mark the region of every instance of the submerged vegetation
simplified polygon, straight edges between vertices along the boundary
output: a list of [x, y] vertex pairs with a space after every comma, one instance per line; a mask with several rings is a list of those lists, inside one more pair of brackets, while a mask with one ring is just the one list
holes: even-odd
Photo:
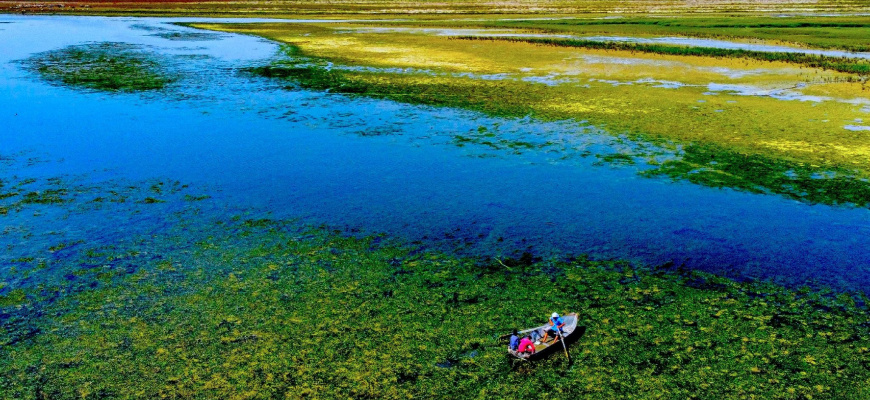
[[[501, 262], [460, 258], [406, 246], [381, 237], [347, 238], [330, 231], [244, 213], [230, 219], [210, 220], [194, 208], [174, 216], [180, 221], [158, 236], [150, 233], [108, 246], [87, 240], [61, 239], [41, 253], [15, 259], [16, 271], [4, 271], [0, 299], [0, 393], [18, 399], [185, 398], [477, 397], [520, 398], [543, 396], [595, 398], [691, 397], [710, 392], [726, 398], [866, 398], [870, 373], [865, 362], [870, 346], [867, 297], [807, 289], [789, 289], [765, 283], [739, 283], [712, 275], [665, 268], [648, 269], [617, 261], [515, 259]], [[578, 312], [587, 332], [571, 349], [573, 364], [560, 354], [535, 364], [510, 362], [499, 337], [514, 327], [536, 326], [552, 311]], [[17, 215], [23, 217], [56, 208], [81, 213], [91, 212], [74, 206], [93, 197], [107, 198], [119, 189], [108, 185], [70, 203], [26, 203]], [[140, 189], [167, 204], [183, 200], [149, 183]], [[44, 280], [52, 272], [68, 277], [62, 284]], [[3, 180], [10, 187], [30, 186], [13, 178]], [[21, 274], [29, 275], [30, 285], [13, 284]], [[128, 202], [116, 208], [160, 206]], [[208, 206], [210, 199], [201, 199], [196, 207]]]
[[[758, 152], [743, 153], [727, 146], [699, 143], [680, 146], [679, 156], [658, 161], [656, 154], [623, 154], [615, 159], [613, 155], [601, 157], [604, 162], [620, 164], [638, 157], [647, 159], [651, 169], [644, 169], [643, 174], [650, 176], [663, 176], [713, 187], [728, 187], [758, 193], [773, 193], [809, 203], [836, 204], [848, 204], [863, 207], [870, 205], [870, 184], [860, 170], [835, 165], [813, 166], [799, 158], [785, 159]], [[408, 103], [441, 106], [461, 107], [500, 116], [513, 117], [533, 116], [553, 120], [574, 116], [578, 119], [587, 114], [582, 112], [577, 114], [535, 106], [548, 101], [546, 94], [559, 91], [551, 88], [505, 80], [480, 81], [476, 79], [358, 71], [329, 68], [320, 60], [303, 58], [247, 69], [251, 73], [260, 76], [286, 79], [303, 88], [389, 99]], [[458, 145], [469, 143], [469, 138], [457, 137], [454, 142]], [[514, 141], [504, 145], [528, 146], [526, 142]], [[488, 137], [485, 143], [500, 143], [498, 137]], [[647, 123], [663, 122], [652, 115]], [[294, 47], [286, 51], [298, 55], [300, 50]], [[631, 121], [629, 126], [643, 124], [645, 121]], [[704, 113], [705, 118], [716, 114]]]
[[870, 182], [866, 179], [855, 176], [853, 170], [839, 169], [820, 170], [806, 165], [778, 160], [756, 155], [745, 155], [731, 152], [709, 145], [691, 145], [683, 149], [682, 157], [666, 160], [656, 168], [643, 171], [643, 174], [651, 176], [666, 176], [676, 180], [686, 180], [694, 183], [712, 187], [732, 188], [757, 193], [771, 193], [806, 202], [836, 205], [851, 205], [861, 207], [870, 207]]
[[164, 39], [178, 41], [193, 41], [216, 40], [220, 40], [220, 35], [206, 32], [185, 32], [165, 30], [167, 31], [158, 32], [150, 35], [152, 36], [159, 37]]
[[176, 79], [165, 72], [156, 56], [135, 46], [122, 43], [96, 43], [91, 44], [71, 46], [61, 49], [37, 54], [21, 62], [26, 69], [38, 73], [43, 79], [59, 84], [97, 90], [130, 92], [156, 90], [162, 89]]
[[[469, 26], [512, 26], [515, 21], [426, 21], [351, 24], [192, 24], [196, 27], [258, 35], [288, 43], [287, 60], [248, 69], [254, 74], [291, 80], [294, 86], [436, 106], [460, 107], [503, 117], [532, 117], [544, 120], [574, 119], [600, 127], [607, 132], [681, 151], [684, 158], [662, 160], [651, 154], [622, 154], [629, 158], [647, 158], [653, 169], [644, 174], [661, 175], [716, 187], [729, 187], [763, 193], [774, 193], [811, 203], [867, 205], [870, 201], [870, 155], [865, 144], [867, 131], [847, 131], [849, 124], [860, 123], [867, 115], [866, 78], [870, 65], [866, 60], [801, 54], [545, 38], [524, 38], [487, 35], [487, 30], [459, 41], [449, 28]], [[558, 21], [516, 21], [517, 26], [531, 23], [542, 25], [562, 23]], [[420, 26], [440, 31], [394, 30], [409, 26]], [[549, 44], [568, 48], [543, 47], [539, 44]], [[499, 138], [490, 138], [489, 143], [499, 143]], [[464, 145], [463, 137], [454, 142]]]

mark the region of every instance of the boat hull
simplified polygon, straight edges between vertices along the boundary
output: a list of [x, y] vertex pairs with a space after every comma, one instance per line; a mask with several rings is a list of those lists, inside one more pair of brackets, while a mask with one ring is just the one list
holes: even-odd
[[[536, 353], [529, 355], [522, 355], [513, 351], [509, 351], [509, 355], [523, 360], [534, 361], [540, 360], [548, 357], [555, 353], [564, 351], [565, 347], [559, 342], [554, 342], [550, 339], [547, 343], [541, 343], [536, 345]], [[585, 334], [586, 326], [577, 327], [578, 319], [576, 313], [571, 313], [562, 317], [565, 324], [563, 328], [563, 334], [565, 346], [569, 346], [579, 340]], [[548, 324], [522, 331], [520, 332], [538, 338], [543, 336], [545, 330], [549, 328]]]

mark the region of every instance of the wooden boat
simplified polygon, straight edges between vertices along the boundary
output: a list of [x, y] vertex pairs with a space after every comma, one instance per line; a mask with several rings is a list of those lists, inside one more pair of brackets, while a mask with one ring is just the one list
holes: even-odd
[[[557, 352], [561, 353], [565, 350], [560, 342], [554, 342], [552, 338], [548, 338], [546, 343], [540, 342], [545, 332], [550, 326], [548, 321], [548, 324], [518, 332], [521, 338], [529, 334], [535, 342], [536, 353], [529, 355], [522, 355], [512, 350], [508, 351], [510, 355], [522, 360], [534, 361], [543, 359]], [[562, 330], [566, 346], [577, 341], [585, 333], [586, 327], [577, 328], [578, 320], [577, 312], [561, 316], [565, 324]]]

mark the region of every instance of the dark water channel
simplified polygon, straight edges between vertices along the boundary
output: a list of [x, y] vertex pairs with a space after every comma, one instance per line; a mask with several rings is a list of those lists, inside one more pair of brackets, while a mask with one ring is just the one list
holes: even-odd
[[[278, 53], [278, 45], [257, 38], [224, 34], [194, 34], [195, 30], [169, 25], [165, 19], [1, 16], [0, 39], [0, 155], [29, 152], [47, 160], [28, 172], [6, 169], [4, 174], [77, 175], [96, 182], [111, 178], [132, 181], [170, 179], [189, 184], [226, 206], [211, 208], [203, 218], [220, 218], [241, 207], [261, 210], [276, 218], [291, 218], [367, 233], [379, 232], [429, 248], [483, 256], [517, 256], [527, 251], [546, 258], [585, 253], [597, 258], [622, 258], [649, 264], [675, 263], [740, 278], [771, 278], [794, 285], [813, 282], [862, 291], [870, 284], [870, 210], [805, 204], [782, 198], [640, 177], [641, 165], [601, 165], [599, 156], [619, 152], [621, 148], [650, 146], [596, 133], [595, 129], [574, 122], [552, 123], [492, 118], [467, 111], [414, 106], [317, 92], [282, 89], [281, 83], [242, 75], [238, 68], [266, 63]], [[47, 84], [15, 62], [37, 53], [90, 42], [132, 43], [164, 56], [181, 79], [163, 91], [135, 94], [88, 91]], [[0, 217], [2, 225], [29, 224], [30, 231], [62, 230], [87, 241], [150, 228], [148, 215], [116, 216], [111, 224], [99, 224], [88, 218], [38, 221], [11, 215]], [[25, 253], [27, 243], [0, 234], [0, 245]], [[539, 145], [512, 147], [513, 140]]]

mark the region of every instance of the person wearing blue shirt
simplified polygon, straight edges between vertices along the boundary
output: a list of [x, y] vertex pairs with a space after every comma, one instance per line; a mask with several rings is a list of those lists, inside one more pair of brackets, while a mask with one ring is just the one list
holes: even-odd
[[510, 338], [509, 346], [509, 350], [512, 351], [516, 352], [519, 346], [519, 343], [520, 339], [518, 335], [518, 332], [515, 328]]
[[558, 313], [554, 312], [551, 316], [548, 321], [550, 325], [547, 330], [546, 330], [542, 339], [542, 342], [546, 342], [549, 335], [552, 334], [553, 338], [553, 343], [555, 343], [559, 340], [560, 334], [565, 323], [561, 318]]

